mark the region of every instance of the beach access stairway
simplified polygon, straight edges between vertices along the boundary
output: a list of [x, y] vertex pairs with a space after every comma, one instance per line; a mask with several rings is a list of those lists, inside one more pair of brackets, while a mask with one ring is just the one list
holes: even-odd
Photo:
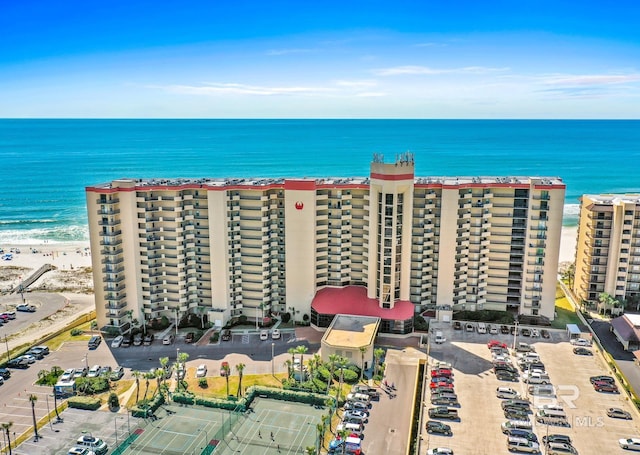
[[26, 291], [26, 289], [47, 272], [56, 268], [51, 264], [44, 264], [31, 275], [26, 279], [21, 282], [15, 287], [11, 290], [10, 294], [13, 294]]

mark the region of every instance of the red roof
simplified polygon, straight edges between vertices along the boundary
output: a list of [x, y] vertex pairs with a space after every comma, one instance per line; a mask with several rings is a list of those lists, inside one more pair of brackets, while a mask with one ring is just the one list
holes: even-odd
[[414, 305], [408, 301], [396, 301], [394, 307], [390, 309], [380, 308], [376, 299], [371, 299], [367, 297], [367, 288], [359, 286], [347, 286], [340, 288], [329, 287], [321, 289], [317, 292], [312, 302], [312, 308], [317, 312], [321, 314], [346, 314], [360, 316], [371, 316], [378, 317], [385, 320], [404, 320], [411, 319], [414, 314]]

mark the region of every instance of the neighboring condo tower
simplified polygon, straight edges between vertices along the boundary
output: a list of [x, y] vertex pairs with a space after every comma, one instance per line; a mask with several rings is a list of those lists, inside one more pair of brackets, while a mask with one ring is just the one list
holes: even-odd
[[394, 163], [385, 163], [382, 156], [374, 155], [369, 178], [276, 179], [199, 179], [145, 180], [123, 179], [86, 188], [98, 322], [101, 328], [114, 327], [126, 332], [132, 319], [145, 320], [164, 315], [172, 320], [188, 312], [206, 316], [209, 321], [220, 326], [232, 317], [242, 315], [257, 319], [272, 313], [290, 312], [296, 321], [308, 320], [315, 325], [327, 328], [336, 313], [381, 317], [381, 333], [408, 333], [413, 330], [412, 316], [427, 309], [510, 310], [520, 314], [554, 317], [555, 291], [565, 186], [559, 178], [501, 177], [415, 177], [413, 154], [398, 155]]

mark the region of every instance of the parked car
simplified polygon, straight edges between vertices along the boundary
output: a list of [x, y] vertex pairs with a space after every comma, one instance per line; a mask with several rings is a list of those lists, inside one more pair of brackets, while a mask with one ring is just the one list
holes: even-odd
[[124, 376], [124, 368], [120, 366], [111, 371], [109, 378], [112, 381], [116, 381], [120, 379]]
[[343, 413], [343, 417], [347, 418], [354, 417], [358, 417], [364, 420], [365, 422], [368, 418], [368, 414], [364, 411], [358, 410], [353, 409], [355, 410], [350, 410], [346, 411]]
[[25, 369], [29, 367], [29, 363], [28, 360], [21, 357], [18, 357], [7, 362], [6, 366], [9, 368]]
[[465, 325], [465, 330], [468, 332], [473, 332], [474, 330], [475, 329], [473, 324], [472, 323], [468, 323], [466, 324]]
[[45, 357], [44, 356], [41, 351], [31, 349], [24, 354], [27, 356], [33, 357], [36, 360], [41, 360]]
[[35, 312], [37, 308], [33, 305], [23, 304], [21, 304], [16, 306], [16, 310], [22, 312]]
[[260, 340], [262, 340], [263, 341], [268, 339], [269, 338], [269, 334], [268, 330], [261, 330], [259, 336]]
[[623, 449], [636, 451], [640, 451], [640, 438], [628, 438], [626, 439], [619, 439], [619, 444]]
[[11, 371], [9, 369], [5, 368], [0, 368], [0, 377], [4, 379], [4, 380], [9, 379], [11, 375]]
[[92, 349], [97, 349], [97, 348], [100, 344], [102, 340], [103, 339], [99, 336], [92, 336], [89, 341], [88, 344], [88, 348], [94, 350]]
[[500, 328], [500, 333], [504, 335], [509, 334], [509, 327], [506, 325], [501, 325]]
[[102, 440], [94, 437], [90, 435], [82, 435], [76, 442], [76, 446], [89, 448], [93, 451], [98, 455], [103, 455], [107, 453], [108, 447], [106, 443]]
[[440, 448], [435, 448], [427, 450], [427, 455], [452, 455], [454, 454], [453, 450], [449, 448], [439, 447]]
[[454, 321], [453, 325], [453, 329], [456, 330], [462, 330], [462, 325], [460, 321]]
[[533, 328], [535, 329], [531, 329], [531, 337], [534, 338], [540, 337], [540, 331], [539, 333], [538, 329]]
[[613, 377], [609, 376], [599, 375], [601, 376], [594, 376], [590, 377], [590, 381], [593, 385], [596, 382], [608, 382], [612, 384], [615, 384], [615, 380]]
[[147, 346], [151, 345], [155, 337], [154, 338], [154, 334], [149, 333], [143, 337], [143, 344]]
[[441, 434], [449, 436], [452, 435], [451, 426], [438, 421], [429, 420], [426, 424], [426, 431], [429, 433]]
[[82, 367], [80, 368], [76, 368], [74, 373], [73, 375], [73, 379], [78, 379], [78, 378], [87, 376], [88, 372], [88, 370], [86, 367]]
[[577, 455], [578, 453], [576, 449], [572, 445], [563, 443], [549, 443], [546, 448], [547, 449], [546, 454], [549, 455], [562, 455], [566, 454]]
[[195, 332], [188, 332], [185, 337], [185, 343], [193, 343], [195, 336]]
[[544, 444], [549, 443], [559, 443], [572, 444], [572, 441], [570, 437], [566, 435], [560, 434], [551, 434], [547, 436], [543, 436], [542, 439]]
[[221, 337], [222, 341], [227, 341], [231, 340], [232, 335], [230, 330], [228, 329], [223, 329]]
[[141, 346], [143, 342], [143, 336], [140, 334], [138, 334], [134, 336], [133, 343], [134, 346]]
[[575, 339], [571, 339], [570, 343], [575, 346], [580, 346], [587, 347], [591, 346], [591, 342], [589, 340], [582, 338], [573, 338]]
[[204, 364], [200, 364], [197, 368], [196, 373], [196, 377], [198, 378], [205, 377], [207, 373], [207, 366]]
[[96, 455], [95, 452], [86, 447], [81, 447], [73, 446], [75, 447], [71, 447], [67, 453], [67, 455]]
[[112, 371], [112, 370], [111, 366], [102, 366], [99, 371], [98, 373], [98, 377], [99, 376], [109, 377]]
[[433, 369], [431, 372], [431, 377], [445, 377], [450, 378], [453, 374], [452, 370], [448, 369]]
[[130, 346], [131, 342], [131, 338], [129, 337], [125, 337], [122, 342], [121, 345], [121, 347], [126, 348]]
[[628, 412], [619, 408], [611, 407], [613, 408], [608, 408], [607, 413], [608, 417], [614, 418], [618, 418], [622, 419], [631, 420], [632, 418], [631, 414]]
[[174, 340], [174, 335], [172, 334], [167, 334], [163, 339], [163, 345], [168, 345], [173, 344]]
[[346, 410], [357, 410], [361, 411], [368, 412], [368, 404], [363, 402], [353, 401], [354, 402], [349, 402], [345, 403], [344, 408]]
[[227, 361], [223, 361], [221, 365], [221, 370], [220, 375], [222, 376], [226, 376], [227, 374], [227, 369], [229, 368], [229, 364]]
[[496, 396], [501, 399], [519, 399], [519, 394], [515, 389], [508, 387], [498, 387], [496, 390]]
[[112, 348], [118, 348], [122, 345], [124, 338], [124, 336], [123, 335], [119, 335], [112, 340], [111, 345]]
[[74, 377], [75, 369], [71, 368], [65, 370], [58, 380], [64, 382], [71, 381]]
[[577, 355], [590, 356], [594, 355], [593, 354], [593, 353], [590, 349], [583, 347], [574, 347], [573, 349], [573, 353]]
[[281, 338], [281, 333], [279, 329], [273, 329], [271, 334], [271, 338], [275, 340]]
[[542, 338], [547, 339], [551, 338], [550, 337], [550, 333], [549, 331], [545, 329], [541, 329], [541, 334]]
[[446, 407], [437, 407], [433, 408], [430, 408], [428, 411], [429, 418], [439, 418], [453, 420], [458, 420], [459, 418], [457, 409]]
[[533, 442], [538, 442], [538, 440], [537, 436], [533, 432], [529, 430], [517, 429], [513, 428], [515, 429], [510, 429], [506, 432], [507, 436], [523, 438]]
[[615, 393], [619, 393], [619, 391], [616, 385], [606, 382], [597, 382], [593, 384], [594, 389], [598, 392]]
[[91, 378], [94, 377], [98, 377], [101, 367], [100, 365], [93, 365], [89, 370], [87, 374], [87, 377]]
[[527, 328], [522, 328], [521, 332], [522, 336], [530, 337], [531, 335], [531, 330]]
[[40, 351], [43, 355], [47, 356], [50, 352], [50, 350], [48, 346], [44, 345], [40, 345], [32, 348], [30, 349], [33, 351]]

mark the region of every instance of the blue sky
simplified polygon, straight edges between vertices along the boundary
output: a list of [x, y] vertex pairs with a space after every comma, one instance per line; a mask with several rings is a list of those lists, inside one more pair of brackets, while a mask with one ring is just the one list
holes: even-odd
[[0, 117], [44, 117], [293, 118], [640, 118], [640, 2], [625, 0], [610, 2], [526, 0], [480, 1], [270, 1], [102, 1], [0, 0]]

